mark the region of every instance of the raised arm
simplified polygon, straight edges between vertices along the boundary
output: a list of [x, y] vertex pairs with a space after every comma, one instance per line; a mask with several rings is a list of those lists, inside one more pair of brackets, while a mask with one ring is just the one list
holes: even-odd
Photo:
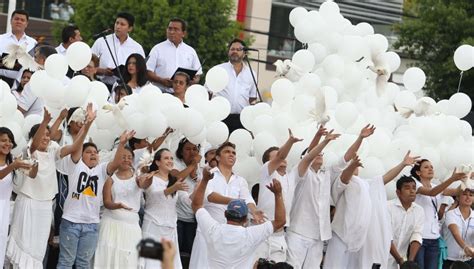
[[393, 180], [406, 166], [411, 166], [415, 164], [421, 156], [410, 156], [410, 151], [408, 151], [404, 157], [404, 159], [397, 165], [388, 171], [383, 175], [383, 180], [385, 185], [386, 184]]
[[203, 168], [203, 177], [199, 184], [194, 192], [194, 196], [192, 200], [192, 208], [194, 213], [196, 213], [199, 209], [203, 207], [205, 192], [206, 189], [209, 181], [213, 178], [213, 174], [210, 173], [209, 169], [205, 168], [204, 170]]
[[165, 131], [163, 135], [157, 138], [150, 144], [149, 149], [152, 152], [157, 150], [163, 143], [166, 139], [169, 134], [173, 132], [173, 129], [172, 129], [168, 127]]
[[332, 129], [325, 137], [325, 139], [315, 147], [306, 155], [303, 158], [299, 163], [298, 166], [298, 172], [300, 177], [301, 177], [306, 174], [307, 171], [315, 157], [322, 152], [322, 151], [327, 145], [330, 141], [337, 139], [340, 135], [341, 134], [333, 134], [334, 129], [333, 131]]
[[51, 139], [57, 142], [58, 142], [61, 140], [62, 136], [62, 132], [59, 127], [60, 127], [61, 124], [66, 118], [68, 114], [68, 111], [65, 107], [60, 113], [59, 115], [53, 124], [50, 129], [50, 135]]
[[92, 124], [96, 117], [96, 113], [93, 109], [92, 103], [89, 103], [86, 109], [86, 122], [81, 128], [75, 140], [72, 145], [65, 146], [61, 149], [60, 156], [63, 157], [71, 153], [71, 159], [75, 164], [81, 159], [82, 153], [82, 149], [85, 138]]
[[275, 158], [269, 162], [268, 167], [268, 172], [270, 176], [274, 171], [278, 169], [282, 163], [283, 162], [284, 162], [287, 157], [289, 152], [294, 144], [303, 140], [295, 137], [290, 129], [288, 129], [289, 133], [289, 136], [287, 141], [282, 145], [278, 151], [276, 158]]
[[361, 163], [359, 158], [356, 154], [352, 159], [350, 163], [342, 172], [340, 176], [341, 181], [345, 184], [347, 184], [351, 181], [350, 180], [354, 174], [355, 170], [359, 167], [363, 167], [362, 163]]
[[324, 128], [324, 124], [320, 124], [318, 130], [312, 140], [308, 148], [308, 151], [310, 151], [319, 144], [321, 138], [328, 133], [325, 127]]
[[357, 153], [357, 152], [361, 145], [363, 140], [364, 139], [372, 135], [374, 132], [376, 128], [372, 125], [368, 124], [361, 130], [359, 135], [356, 140], [349, 148], [346, 152], [344, 156], [344, 160], [347, 162], [351, 160]]
[[460, 173], [456, 172], [456, 169], [454, 169], [452, 176], [433, 188], [422, 186], [418, 188], [417, 193], [429, 196], [435, 196], [440, 193], [448, 187], [454, 182], [462, 179], [468, 176], [464, 173]]
[[112, 175], [118, 168], [120, 164], [123, 155], [125, 151], [125, 146], [131, 138], [135, 135], [135, 130], [134, 132], [133, 130], [128, 132], [126, 131], [123, 132], [119, 139], [119, 144], [113, 160], [107, 164], [107, 173], [108, 175]]
[[42, 121], [32, 140], [32, 141], [29, 151], [30, 149], [30, 154], [32, 154], [36, 151], [38, 147], [41, 142], [41, 140], [45, 133], [47, 129], [47, 127], [52, 118], [50, 113], [49, 112], [45, 107], [44, 109], [43, 119]]
[[277, 180], [273, 179], [271, 184], [265, 187], [267, 187], [273, 194], [274, 192], [275, 206], [274, 221], [272, 221], [273, 228], [274, 232], [275, 232], [281, 229], [285, 225], [286, 221], [286, 215], [284, 203], [283, 199], [281, 183]]

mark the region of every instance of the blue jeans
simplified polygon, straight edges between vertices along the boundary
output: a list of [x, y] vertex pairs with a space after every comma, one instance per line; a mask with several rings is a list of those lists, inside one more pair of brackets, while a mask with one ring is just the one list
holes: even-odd
[[420, 267], [420, 269], [437, 269], [438, 267], [439, 255], [440, 254], [439, 247], [439, 243], [438, 239], [423, 239], [423, 242], [416, 256], [415, 262], [416, 261]]
[[99, 224], [88, 224], [74, 223], [64, 219], [62, 219], [60, 226], [59, 245], [60, 251], [57, 269], [70, 268], [75, 264], [76, 269], [87, 269], [91, 268], [90, 263], [96, 249], [98, 240], [99, 230]]

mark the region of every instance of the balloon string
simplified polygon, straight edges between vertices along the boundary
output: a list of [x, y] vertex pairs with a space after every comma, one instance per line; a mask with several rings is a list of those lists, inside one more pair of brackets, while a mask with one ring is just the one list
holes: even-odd
[[461, 83], [463, 75], [463, 71], [461, 71], [460, 74], [460, 79], [459, 80], [457, 92], [461, 91], [460, 90]]

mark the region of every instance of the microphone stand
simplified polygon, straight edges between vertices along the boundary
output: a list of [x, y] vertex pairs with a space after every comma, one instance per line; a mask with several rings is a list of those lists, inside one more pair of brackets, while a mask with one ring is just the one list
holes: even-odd
[[[103, 38], [105, 42], [111, 57], [112, 57], [113, 62], [115, 67], [115, 70], [117, 70], [119, 77], [124, 88], [126, 89], [126, 85], [123, 78], [121, 70], [119, 69], [116, 61], [113, 54], [110, 46], [106, 38], [107, 35], [102, 35], [102, 39]], [[112, 35], [114, 34], [116, 33], [112, 33]], [[112, 88], [111, 91], [113, 90]]]
[[250, 71], [254, 84], [255, 85], [257, 94], [259, 98], [260, 102], [263, 102], [263, 100], [257, 84], [256, 78], [255, 77], [247, 54], [245, 54], [244, 59], [248, 65], [250, 69]]

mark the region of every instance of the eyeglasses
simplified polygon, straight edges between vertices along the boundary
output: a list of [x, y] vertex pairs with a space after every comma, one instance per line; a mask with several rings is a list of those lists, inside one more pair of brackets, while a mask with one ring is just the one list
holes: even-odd
[[242, 47], [238, 48], [231, 48], [228, 50], [233, 51], [239, 51], [239, 52], [244, 50], [244, 48]]

